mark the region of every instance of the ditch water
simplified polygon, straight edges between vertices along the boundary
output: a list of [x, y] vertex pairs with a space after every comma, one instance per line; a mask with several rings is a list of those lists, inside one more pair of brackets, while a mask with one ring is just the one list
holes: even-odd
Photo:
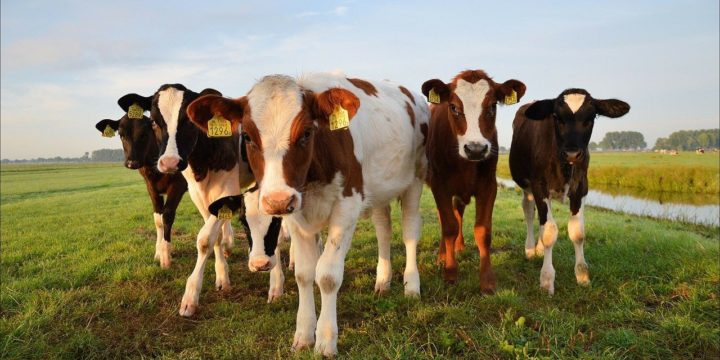
[[[624, 213], [685, 222], [711, 226], [720, 226], [720, 199], [718, 195], [698, 194], [659, 193], [649, 192], [634, 192], [625, 188], [590, 189], [584, 203], [587, 205]], [[504, 187], [512, 188], [516, 187], [515, 181], [507, 179], [497, 178], [499, 184]]]

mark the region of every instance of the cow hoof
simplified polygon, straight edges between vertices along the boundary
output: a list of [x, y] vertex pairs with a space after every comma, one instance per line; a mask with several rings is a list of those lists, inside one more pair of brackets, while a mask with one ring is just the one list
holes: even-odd
[[375, 286], [374, 293], [378, 295], [382, 295], [388, 292], [390, 288], [390, 282], [388, 281], [386, 282], [376, 282]]
[[282, 287], [278, 287], [280, 288], [271, 288], [268, 292], [268, 299], [267, 303], [271, 303], [275, 300], [280, 298], [283, 294], [283, 292], [284, 292]]
[[550, 296], [554, 294], [554, 287], [555, 271], [554, 269], [546, 270], [545, 269], [541, 271], [540, 284], [541, 288], [546, 290]]
[[216, 279], [216, 284], [215, 286], [217, 291], [220, 291], [226, 293], [230, 291], [231, 287], [229, 281], [218, 279], [217, 281]]
[[190, 301], [186, 301], [184, 298], [180, 306], [179, 315], [185, 317], [189, 317], [193, 316], [196, 312], [198, 308], [198, 304], [197, 303], [193, 303]]
[[334, 357], [337, 353], [336, 337], [333, 339], [324, 339], [328, 341], [320, 339], [315, 345], [314, 349], [315, 353], [320, 354], [325, 357]]
[[526, 248], [525, 251], [525, 255], [528, 260], [532, 259], [536, 256], [536, 252], [535, 248], [529, 248], [531, 249]]
[[301, 333], [303, 332], [296, 331], [292, 347], [292, 351], [299, 351], [308, 348], [314, 344], [314, 335], [308, 335]]
[[420, 283], [419, 274], [416, 269], [416, 271], [412, 271], [404, 273], [404, 293], [406, 297], [420, 298]]
[[535, 255], [538, 257], [544, 257], [544, 252], [545, 248], [543, 244], [542, 239], [539, 239], [535, 248]]
[[582, 263], [575, 265], [575, 273], [577, 282], [579, 285], [586, 286], [590, 284], [589, 273], [587, 264], [583, 263]]

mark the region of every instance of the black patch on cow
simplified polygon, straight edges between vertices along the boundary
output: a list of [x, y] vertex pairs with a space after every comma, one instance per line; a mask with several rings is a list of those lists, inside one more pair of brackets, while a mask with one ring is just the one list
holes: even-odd
[[238, 196], [227, 196], [219, 199], [210, 204], [208, 210], [212, 215], [217, 216], [219, 211], [223, 206], [227, 206], [234, 213], [240, 209], [243, 205], [242, 196], [236, 195]]

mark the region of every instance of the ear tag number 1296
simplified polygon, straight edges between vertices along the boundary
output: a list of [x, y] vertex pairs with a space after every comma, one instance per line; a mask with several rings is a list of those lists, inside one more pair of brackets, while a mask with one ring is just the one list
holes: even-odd
[[230, 137], [232, 134], [231, 122], [219, 115], [215, 115], [212, 119], [208, 121], [208, 131], [207, 133], [208, 137]]
[[334, 111], [329, 118], [329, 126], [331, 130], [336, 130], [346, 128], [349, 126], [349, 118], [347, 110], [341, 106], [337, 106]]

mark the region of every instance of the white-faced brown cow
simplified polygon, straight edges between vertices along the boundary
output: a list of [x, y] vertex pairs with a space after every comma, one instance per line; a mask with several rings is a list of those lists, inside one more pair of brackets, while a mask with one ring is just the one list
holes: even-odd
[[444, 280], [453, 284], [457, 279], [457, 264], [454, 253], [465, 248], [462, 230], [462, 220], [465, 207], [475, 196], [476, 215], [474, 233], [480, 256], [480, 285], [482, 292], [494, 293], [496, 283], [490, 260], [490, 250], [492, 230], [492, 214], [497, 190], [496, 173], [498, 148], [497, 133], [495, 125], [497, 104], [513, 104], [524, 95], [526, 87], [521, 81], [509, 80], [503, 83], [496, 83], [482, 70], [468, 70], [460, 73], [448, 85], [437, 79], [429, 80], [422, 85], [422, 92], [433, 102], [439, 102], [432, 107], [427, 143], [428, 169], [427, 182], [431, 189], [436, 202], [443, 236], [440, 242], [439, 261], [444, 263]]
[[[140, 112], [139, 114], [135, 113], [131, 117], [127, 114], [118, 120], [103, 119], [94, 126], [105, 136], [113, 136], [116, 130], [119, 135], [122, 143], [125, 159], [124, 165], [129, 169], [137, 169], [145, 181], [146, 185], [153, 207], [156, 232], [155, 260], [159, 261], [161, 268], [169, 268], [171, 264], [171, 234], [177, 208], [184, 194], [187, 190], [187, 181], [179, 174], [161, 174], [155, 167], [155, 162], [158, 156], [159, 148], [159, 140], [155, 133], [156, 128], [151, 120]], [[108, 128], [113, 131], [108, 132]]]
[[[595, 119], [598, 115], [615, 118], [625, 115], [631, 107], [626, 103], [615, 99], [602, 100], [592, 98], [588, 92], [582, 89], [567, 89], [556, 98], [538, 101], [524, 105], [517, 111], [513, 126], [514, 130], [509, 159], [512, 178], [524, 191], [522, 203], [527, 227], [525, 253], [528, 258], [538, 255], [544, 256], [539, 285], [553, 295], [555, 272], [552, 263], [552, 249], [558, 234], [558, 228], [551, 212], [551, 194], [569, 196], [571, 216], [568, 223], [568, 235], [575, 248], [575, 273], [578, 284], [584, 285], [589, 284], [589, 274], [583, 251], [583, 243], [585, 238], [583, 208], [583, 199], [588, 191], [587, 173], [590, 157], [588, 147]], [[536, 206], [538, 210], [539, 224], [539, 236], [536, 247], [533, 232], [533, 219]]]
[[[365, 209], [372, 209], [372, 218], [376, 227], [380, 256], [376, 288], [385, 289], [390, 283], [389, 243], [391, 235], [389, 202], [399, 198], [403, 213], [403, 236], [406, 248], [405, 294], [416, 296], [420, 291], [416, 252], [420, 228], [419, 203], [427, 164], [424, 152], [424, 137], [420, 128], [427, 124], [428, 110], [423, 98], [402, 87], [385, 82], [373, 82], [336, 75], [318, 74], [296, 79], [280, 75], [267, 76], [260, 80], [246, 96], [233, 100], [212, 96], [201, 98], [190, 105], [191, 118], [202, 128], [212, 116], [219, 114], [232, 121], [234, 130], [241, 124], [250, 163], [258, 181], [260, 209], [267, 214], [282, 216], [289, 229], [295, 254], [295, 274], [299, 295], [299, 306], [293, 348], [298, 349], [315, 344], [315, 351], [327, 355], [336, 354], [338, 332], [336, 311], [337, 293], [343, 280], [344, 262], [358, 218]], [[319, 318], [316, 317], [313, 289], [314, 280], [320, 288], [322, 304]], [[326, 226], [328, 231], [324, 249], [320, 255], [314, 236]]]

